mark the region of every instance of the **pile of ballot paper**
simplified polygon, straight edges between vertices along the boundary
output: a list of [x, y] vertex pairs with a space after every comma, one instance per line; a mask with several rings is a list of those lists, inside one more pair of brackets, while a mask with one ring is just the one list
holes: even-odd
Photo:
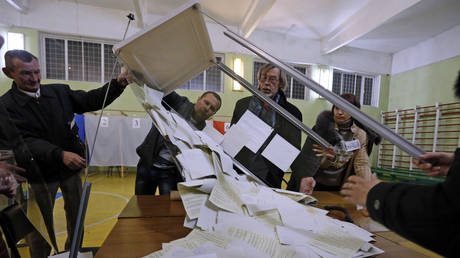
[[[240, 127], [230, 130], [222, 140], [205, 131], [195, 130], [181, 117], [172, 111], [167, 110], [161, 105], [163, 93], [147, 87], [132, 86], [133, 92], [143, 104], [161, 134], [177, 147], [179, 153], [176, 157], [186, 181], [177, 186], [187, 215], [183, 226], [194, 229], [185, 237], [162, 245], [163, 249], [145, 257], [302, 257], [367, 257], [384, 252], [368, 242], [373, 241], [372, 234], [351, 223], [344, 222], [325, 216], [328, 211], [309, 206], [304, 204], [315, 200], [310, 196], [279, 189], [273, 189], [263, 185], [249, 175], [240, 175], [234, 170], [232, 157], [244, 146], [256, 152], [271, 132], [263, 122], [260, 126], [249, 126], [259, 130], [258, 137], [245, 138], [240, 136], [252, 130], [244, 121], [257, 121], [257, 117], [251, 117], [252, 113], [247, 112]], [[271, 152], [288, 151], [284, 148], [268, 150], [265, 156], [269, 157]], [[275, 146], [284, 140], [273, 138]], [[279, 166], [290, 166], [289, 162], [284, 161]], [[228, 138], [237, 133], [238, 137]]]

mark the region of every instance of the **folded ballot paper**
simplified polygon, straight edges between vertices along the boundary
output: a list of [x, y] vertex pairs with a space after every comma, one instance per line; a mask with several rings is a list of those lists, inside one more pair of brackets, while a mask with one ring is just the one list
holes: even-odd
[[[261, 184], [249, 175], [240, 175], [234, 171], [232, 159], [223, 146], [225, 140], [217, 142], [203, 131], [195, 131], [178, 115], [161, 107], [161, 103], [158, 99], [161, 93], [148, 87], [131, 86], [140, 100], [144, 104], [154, 123], [165, 138], [178, 147], [177, 161], [181, 167], [185, 182], [179, 183], [178, 189], [187, 214], [183, 225], [193, 229], [187, 237], [163, 244], [163, 249], [144, 257], [368, 257], [384, 252], [368, 242], [372, 240], [372, 234], [352, 224], [336, 220], [326, 216], [327, 211], [306, 205], [316, 201], [313, 197], [298, 193], [280, 189], [273, 189]], [[249, 144], [256, 148], [258, 139]]]
[[[185, 82], [212, 65], [213, 53], [204, 21], [199, 11], [197, 1], [191, 1], [160, 21], [114, 47], [115, 52], [135, 75], [137, 84], [131, 86], [134, 94], [144, 107], [161, 134], [178, 148], [176, 158], [185, 182], [179, 183], [178, 188], [187, 215], [184, 221], [184, 226], [193, 229], [186, 237], [163, 244], [162, 249], [144, 257], [287, 257], [366, 257], [384, 252], [370, 244], [372, 234], [352, 224], [336, 220], [326, 216], [327, 212], [304, 204], [317, 201], [310, 196], [283, 190], [269, 188], [250, 175], [239, 175], [233, 168], [233, 157], [244, 146], [256, 153], [273, 130], [265, 125], [254, 126], [255, 119], [250, 112], [245, 114], [239, 123], [235, 126], [221, 139], [206, 134], [207, 130], [196, 131], [182, 118], [173, 111], [166, 110], [161, 103], [162, 96], [178, 88]], [[275, 136], [262, 154], [276, 163], [282, 169], [287, 168], [298, 153], [296, 149], [289, 145], [280, 136]], [[291, 156], [276, 160], [281, 145], [284, 155], [290, 152]], [[235, 134], [239, 137], [228, 138]]]

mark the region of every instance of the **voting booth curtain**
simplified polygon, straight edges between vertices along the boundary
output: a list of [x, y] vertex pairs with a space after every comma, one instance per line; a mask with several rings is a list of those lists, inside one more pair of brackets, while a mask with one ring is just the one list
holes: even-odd
[[[150, 118], [140, 118], [120, 116], [102, 116], [100, 125], [92, 156], [90, 162], [90, 166], [130, 166], [134, 167], [137, 165], [139, 158], [135, 151], [136, 147], [141, 144], [153, 124]], [[84, 115], [86, 139], [88, 144], [89, 156], [93, 145], [99, 116], [93, 115]]]
[[[133, 167], [137, 166], [139, 158], [135, 150], [142, 143], [152, 126], [152, 120], [149, 118], [141, 118], [121, 116], [102, 116], [96, 142], [92, 156], [91, 158], [91, 149], [93, 145], [99, 116], [86, 114], [84, 115], [76, 115], [76, 121], [79, 128], [79, 135], [82, 140], [87, 140], [88, 148], [88, 156], [92, 159], [88, 161], [90, 166], [126, 166]], [[214, 128], [223, 133], [225, 132], [224, 125], [229, 123], [218, 121], [212, 121]]]

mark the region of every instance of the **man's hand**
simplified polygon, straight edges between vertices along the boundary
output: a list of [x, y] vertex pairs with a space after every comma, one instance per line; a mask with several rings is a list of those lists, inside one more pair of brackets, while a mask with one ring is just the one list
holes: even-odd
[[85, 159], [78, 155], [78, 154], [71, 152], [63, 151], [62, 154], [62, 160], [64, 164], [68, 167], [73, 170], [78, 170], [86, 167]]
[[25, 169], [22, 168], [15, 165], [10, 164], [5, 161], [0, 161], [0, 178], [7, 177], [11, 175], [15, 170], [21, 172], [25, 172]]
[[119, 84], [124, 87], [128, 85], [129, 84], [134, 81], [134, 77], [131, 72], [127, 69], [123, 71], [123, 72], [118, 75], [117, 80], [118, 84]]
[[377, 179], [376, 174], [372, 174], [370, 182], [360, 177], [356, 176], [351, 176], [348, 178], [346, 183], [342, 186], [342, 190], [340, 192], [344, 197], [344, 199], [352, 203], [361, 205], [365, 207], [368, 193], [372, 187], [381, 182], [381, 181]]
[[20, 182], [25, 182], [26, 180], [25, 178], [13, 172], [25, 172], [25, 169], [22, 168], [15, 165], [10, 164], [0, 159], [0, 178], [3, 178], [8, 177], [11, 175], [14, 177], [15, 181]]
[[326, 148], [317, 144], [313, 144], [313, 151], [316, 152], [316, 156], [325, 157], [331, 160], [333, 160], [335, 156], [335, 152], [333, 147], [331, 146], [330, 146]]
[[303, 177], [301, 180], [299, 190], [300, 193], [305, 193], [303, 194], [311, 195], [316, 184], [316, 182], [313, 177]]
[[[418, 159], [413, 159], [413, 163], [419, 167], [422, 170], [429, 176], [436, 176], [438, 177], [443, 176], [447, 176], [450, 167], [454, 159], [454, 155], [449, 153], [441, 152], [430, 152], [425, 154], [418, 157]], [[420, 162], [425, 161], [427, 162]]]
[[13, 197], [16, 193], [17, 183], [13, 175], [11, 175], [6, 177], [0, 178], [0, 194], [3, 194], [7, 196], [8, 197]]

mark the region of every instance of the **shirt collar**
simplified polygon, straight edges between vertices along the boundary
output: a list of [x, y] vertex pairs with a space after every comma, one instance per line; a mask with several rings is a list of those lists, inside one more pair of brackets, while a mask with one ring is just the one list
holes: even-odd
[[40, 96], [40, 88], [35, 92], [30, 92], [23, 90], [18, 87], [17, 88], [18, 90], [29, 96], [33, 98], [39, 98]]

